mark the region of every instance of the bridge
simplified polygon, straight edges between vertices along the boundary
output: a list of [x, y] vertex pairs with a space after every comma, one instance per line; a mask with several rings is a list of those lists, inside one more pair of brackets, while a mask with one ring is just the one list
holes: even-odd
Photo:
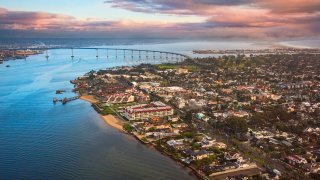
[[72, 60], [77, 57], [82, 58], [79, 56], [77, 56], [77, 51], [82, 50], [90, 50], [95, 51], [95, 56], [97, 60], [102, 57], [106, 57], [107, 59], [112, 58], [118, 59], [123, 58], [127, 64], [132, 64], [151, 63], [155, 64], [160, 63], [178, 63], [190, 58], [189, 56], [179, 53], [171, 52], [167, 51], [149, 50], [141, 49], [119, 48], [97, 48], [89, 47], [91, 48], [69, 47], [57, 47], [51, 48], [39, 47], [34, 48], [29, 48], [25, 49], [17, 48], [6, 49], [12, 51], [23, 51], [23, 57], [26, 59], [28, 55], [26, 51], [40, 51], [45, 54], [45, 57], [48, 61], [50, 57], [47, 51], [51, 50], [68, 49], [70, 50], [70, 56]]

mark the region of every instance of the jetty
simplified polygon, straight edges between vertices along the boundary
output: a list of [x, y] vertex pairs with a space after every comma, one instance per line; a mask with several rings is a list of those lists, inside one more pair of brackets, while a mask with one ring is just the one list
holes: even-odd
[[80, 98], [80, 96], [76, 96], [69, 98], [65, 97], [61, 99], [59, 99], [55, 97], [53, 99], [53, 103], [56, 104], [58, 102], [60, 102], [64, 105], [69, 102], [72, 101], [76, 100]]

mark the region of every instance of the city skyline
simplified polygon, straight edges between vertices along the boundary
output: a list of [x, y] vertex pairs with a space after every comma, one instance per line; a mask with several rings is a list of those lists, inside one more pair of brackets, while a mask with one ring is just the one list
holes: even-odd
[[235, 39], [246, 40], [265, 40], [270, 41], [319, 39], [320, 2], [316, 0], [291, 0], [284, 2], [273, 0], [262, 0], [258, 1], [248, 0], [229, 0], [225, 1], [219, 0], [210, 1], [206, 0], [196, 1], [192, 0], [184, 1], [152, 0], [110, 0], [106, 1], [100, 0], [89, 1], [81, 0], [75, 0], [66, 2], [59, 0], [42, 2], [38, 0], [32, 0], [23, 2], [15, 0], [8, 1], [4, 0], [0, 0], [0, 27], [1, 37], [72, 37], [137, 38], [173, 38], [196, 39], [208, 39], [231, 40]]

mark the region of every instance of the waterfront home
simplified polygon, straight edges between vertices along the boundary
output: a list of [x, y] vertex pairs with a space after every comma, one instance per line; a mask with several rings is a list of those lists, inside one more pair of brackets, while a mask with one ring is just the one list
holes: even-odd
[[184, 151], [185, 154], [190, 157], [194, 160], [200, 160], [208, 157], [213, 154], [205, 150], [197, 150], [193, 151], [192, 149], [188, 149]]
[[169, 146], [173, 146], [180, 145], [184, 144], [184, 139], [181, 139], [175, 140], [174, 139], [172, 140], [167, 141], [167, 143]]

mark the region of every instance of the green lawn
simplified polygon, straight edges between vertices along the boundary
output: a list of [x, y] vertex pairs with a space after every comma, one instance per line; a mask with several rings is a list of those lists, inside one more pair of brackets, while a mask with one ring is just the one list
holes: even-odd
[[125, 103], [115, 104], [111, 105], [111, 108], [115, 110], [119, 110], [120, 108], [124, 108], [130, 106], [136, 105], [138, 103], [134, 102], [129, 102], [131, 103]]
[[199, 67], [198, 67], [194, 65], [190, 65], [182, 67], [187, 69], [188, 69], [188, 70], [193, 72], [198, 71], [199, 71]]
[[172, 64], [159, 64], [161, 65], [157, 65], [155, 66], [162, 70], [172, 69], [176, 69], [180, 67], [180, 65]]
[[128, 106], [131, 106], [137, 104], [134, 102], [130, 102], [132, 103], [127, 103], [113, 104], [109, 106], [99, 107], [103, 109], [102, 112], [103, 115], [115, 114], [114, 110], [115, 111], [118, 111], [119, 109], [124, 108]]
[[107, 106], [108, 107], [104, 107], [102, 112], [104, 116], [105, 115], [114, 114], [113, 110], [111, 108]]
[[195, 72], [193, 71], [197, 71], [200, 69], [197, 66], [193, 65], [182, 66], [177, 64], [159, 64], [161, 65], [156, 65], [156, 67], [162, 70], [173, 69], [184, 68], [189, 70], [190, 71]]

